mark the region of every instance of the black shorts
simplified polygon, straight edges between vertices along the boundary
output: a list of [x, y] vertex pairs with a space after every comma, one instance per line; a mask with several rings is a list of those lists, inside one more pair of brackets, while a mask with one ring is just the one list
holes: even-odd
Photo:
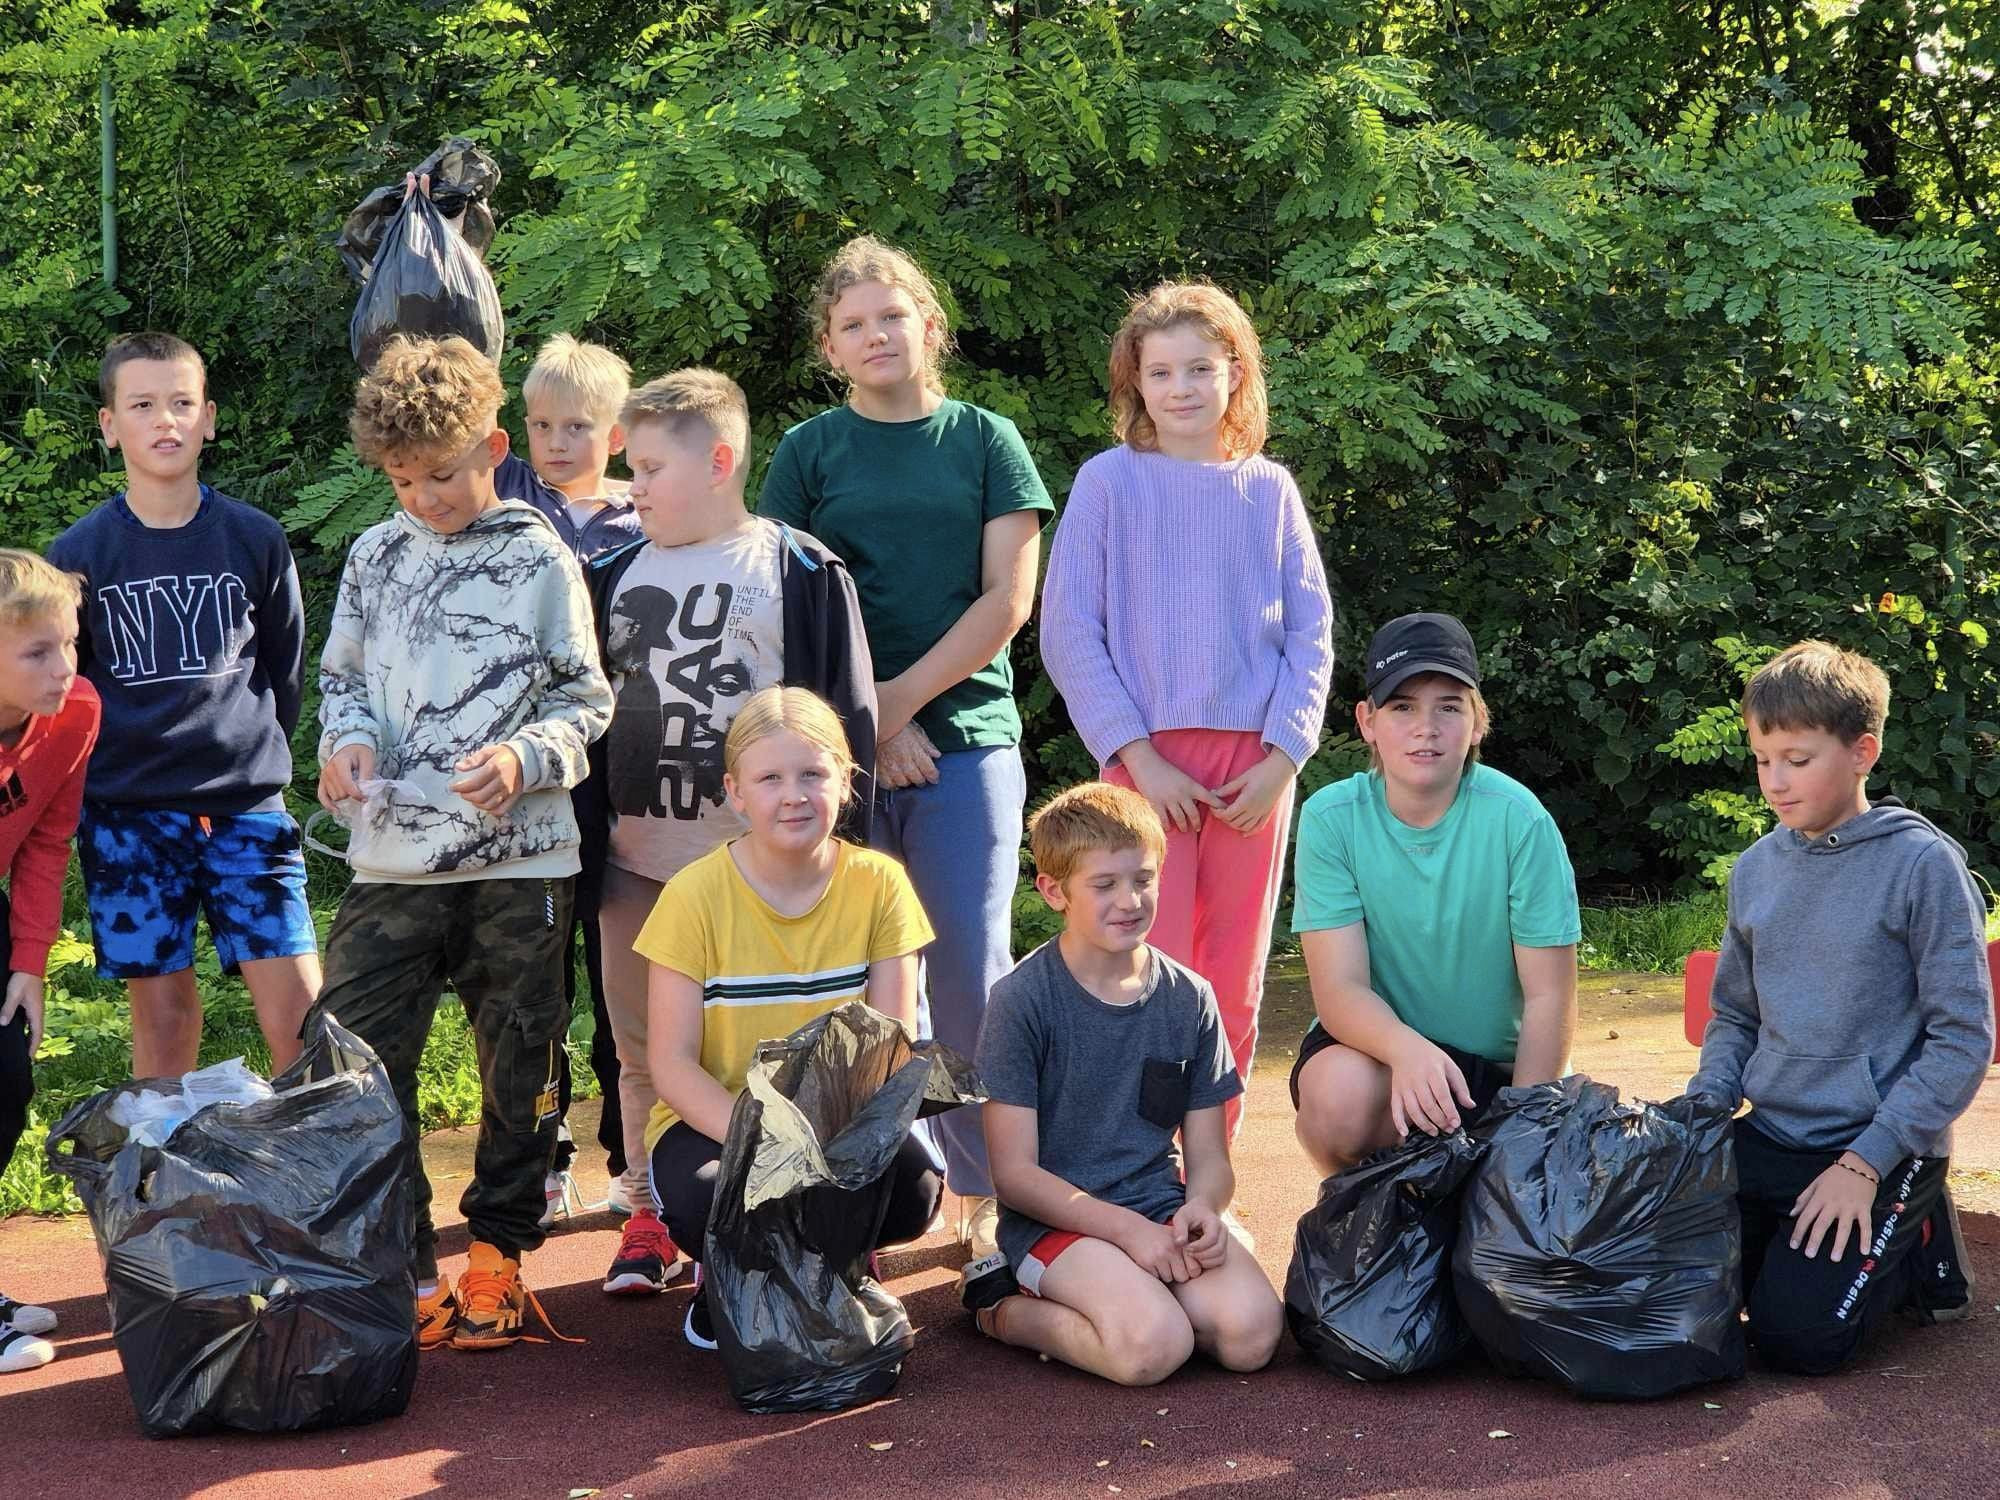
[[[1461, 1069], [1474, 1101], [1471, 1117], [1475, 1118], [1485, 1111], [1499, 1091], [1512, 1083], [1513, 1066], [1512, 1062], [1500, 1062], [1463, 1051], [1441, 1042], [1433, 1042]], [[1316, 1019], [1305, 1035], [1289, 1079], [1290, 1096], [1296, 1113], [1300, 1102], [1299, 1081], [1303, 1068], [1318, 1053], [1338, 1043]]]

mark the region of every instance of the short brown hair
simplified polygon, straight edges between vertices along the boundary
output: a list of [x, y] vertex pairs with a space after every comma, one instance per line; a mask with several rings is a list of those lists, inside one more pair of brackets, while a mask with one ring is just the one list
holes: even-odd
[[731, 377], [710, 368], [686, 367], [647, 382], [627, 397], [617, 418], [628, 434], [644, 422], [662, 424], [677, 442], [699, 427], [709, 438], [729, 443], [738, 453], [739, 473], [746, 473], [750, 450], [750, 418], [747, 396]]
[[1068, 879], [1084, 854], [1093, 850], [1116, 851], [1138, 847], [1164, 863], [1167, 841], [1161, 821], [1150, 803], [1129, 788], [1095, 780], [1066, 789], [1050, 799], [1031, 818], [1027, 829], [1037, 872], [1060, 882]]
[[60, 570], [35, 553], [23, 549], [0, 548], [0, 624], [17, 628], [44, 619], [64, 606], [81, 607], [81, 575]]
[[1886, 724], [1890, 686], [1885, 672], [1869, 658], [1822, 640], [1808, 640], [1786, 648], [1756, 671], [1746, 685], [1740, 705], [1746, 725], [1761, 730], [1822, 730], [1850, 745], [1866, 733], [1881, 738]]
[[923, 320], [938, 330], [937, 342], [923, 344], [925, 385], [940, 395], [944, 393], [942, 366], [953, 345], [945, 308], [932, 280], [910, 255], [870, 235], [860, 235], [846, 242], [823, 267], [810, 307], [815, 343], [823, 345], [830, 332], [832, 309], [842, 295], [854, 286], [872, 282], [908, 293]]
[[364, 462], [380, 467], [395, 459], [451, 458], [494, 430], [505, 395], [497, 367], [463, 336], [413, 338], [397, 334], [384, 345], [370, 371], [358, 383], [349, 427], [354, 444]]
[[126, 363], [141, 360], [169, 361], [190, 360], [200, 372], [204, 393], [206, 389], [205, 364], [199, 352], [190, 344], [173, 334], [157, 331], [142, 331], [115, 337], [106, 347], [100, 361], [99, 379], [101, 402], [107, 409], [115, 403], [117, 371]]
[[1222, 421], [1223, 448], [1232, 459], [1254, 456], [1262, 451], [1268, 435], [1268, 397], [1261, 346], [1254, 324], [1234, 298], [1209, 282], [1192, 283], [1162, 283], [1132, 303], [1112, 342], [1108, 372], [1115, 438], [1138, 451], [1157, 449], [1157, 436], [1139, 387], [1141, 348], [1146, 335], [1179, 327], [1193, 327], [1202, 337], [1223, 347], [1242, 375], [1231, 394]]

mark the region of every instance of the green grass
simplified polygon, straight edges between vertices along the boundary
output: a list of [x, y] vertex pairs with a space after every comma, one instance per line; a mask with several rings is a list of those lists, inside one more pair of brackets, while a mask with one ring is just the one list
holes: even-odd
[[1583, 940], [1579, 948], [1579, 966], [1584, 969], [1674, 974], [1682, 973], [1688, 953], [1719, 947], [1726, 919], [1724, 899], [1720, 892], [1660, 903], [1625, 903], [1584, 908], [1581, 912]]

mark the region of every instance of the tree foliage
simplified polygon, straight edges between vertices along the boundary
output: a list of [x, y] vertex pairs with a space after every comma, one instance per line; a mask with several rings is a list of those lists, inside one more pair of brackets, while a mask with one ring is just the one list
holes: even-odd
[[[1297, 472], [1317, 522], [1342, 611], [1336, 731], [1359, 682], [1350, 662], [1374, 622], [1415, 606], [1459, 611], [1484, 645], [1497, 721], [1490, 754], [1543, 793], [1588, 879], [1649, 883], [1713, 876], [1763, 823], [1729, 707], [1754, 662], [1796, 637], [1831, 636], [1882, 659], [1897, 687], [1883, 782], [1991, 857], [2000, 706], [1986, 628], [1995, 582], [1992, 338], [2000, 310], [1991, 257], [2000, 152], [1987, 143], [2000, 17], [1975, 4], [1624, 3], [1596, 8], [1530, 0], [1444, 7], [1306, 0], [686, 4], [641, 12], [596, 1], [390, 0], [365, 12], [301, 0], [38, 0], [0, 16], [0, 117], [15, 145], [1, 162], [0, 417], [0, 522], [10, 538], [39, 542], [116, 484], [92, 433], [94, 351], [116, 328], [169, 324], [205, 349], [225, 416], [212, 475], [287, 519], [312, 591], [324, 599], [345, 543], [390, 503], [342, 444], [349, 292], [329, 240], [347, 206], [454, 130], [477, 135], [506, 167], [493, 262], [510, 320], [510, 381], [543, 335], [564, 328], [617, 346], [643, 375], [697, 360], [732, 372], [751, 393], [761, 454], [787, 424], [838, 396], [815, 362], [803, 303], [820, 260], [862, 228], [908, 246], [942, 281], [960, 343], [953, 390], [1017, 419], [1054, 490], [1107, 438], [1102, 365], [1125, 296], [1164, 276], [1208, 275], [1238, 294], [1264, 331], [1273, 387], [1273, 453]], [[116, 293], [97, 286], [96, 80], [107, 69], [118, 83], [124, 276]], [[1017, 654], [1042, 779], [1088, 770], [1028, 634]], [[1354, 764], [1353, 740], [1336, 735], [1309, 782]]]

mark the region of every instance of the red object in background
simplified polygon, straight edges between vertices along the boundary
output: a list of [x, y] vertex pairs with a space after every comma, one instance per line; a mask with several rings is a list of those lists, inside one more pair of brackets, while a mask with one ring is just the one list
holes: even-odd
[[[1684, 1036], [1691, 1045], [1700, 1046], [1711, 1013], [1710, 996], [1719, 954], [1710, 950], [1698, 950], [1688, 955], [1684, 975]], [[2000, 996], [2000, 939], [1987, 944], [1988, 968], [1995, 994]], [[2000, 1035], [1996, 1035], [1995, 1061], [2000, 1063]]]

